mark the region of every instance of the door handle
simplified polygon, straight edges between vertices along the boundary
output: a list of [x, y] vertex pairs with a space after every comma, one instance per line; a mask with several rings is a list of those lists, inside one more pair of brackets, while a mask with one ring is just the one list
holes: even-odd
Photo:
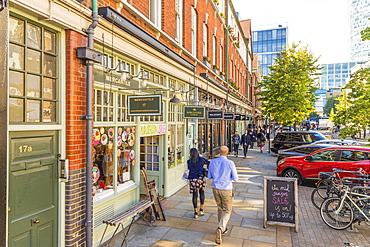
[[38, 219], [32, 219], [32, 223], [35, 224], [41, 223], [40, 222], [40, 220]]

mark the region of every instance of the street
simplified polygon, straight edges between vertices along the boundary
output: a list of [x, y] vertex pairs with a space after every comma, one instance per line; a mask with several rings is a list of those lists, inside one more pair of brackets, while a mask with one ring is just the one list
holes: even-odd
[[[345, 230], [339, 231], [329, 228], [322, 220], [317, 209], [312, 204], [310, 198], [313, 186], [299, 186], [299, 233], [294, 232], [294, 228], [280, 226], [268, 225], [266, 229], [263, 228], [263, 176], [275, 176], [275, 153], [261, 153], [255, 148], [249, 150], [247, 159], [237, 158], [229, 156], [236, 164], [240, 180], [234, 184], [234, 202], [233, 211], [228, 226], [229, 231], [223, 238], [222, 246], [230, 246], [267, 247], [280, 246], [284, 247], [297, 246], [346, 246], [345, 243], [353, 244], [353, 246], [370, 246], [370, 239], [368, 228], [363, 222], [360, 226], [356, 225], [354, 231]], [[140, 219], [134, 225], [128, 237], [128, 246], [156, 247], [163, 246], [169, 247], [188, 246], [217, 246], [214, 242], [217, 217], [217, 208], [212, 194], [211, 181], [207, 181], [205, 209], [205, 215], [197, 219], [193, 219], [193, 210], [187, 185], [175, 194], [162, 202], [167, 221], [157, 221], [158, 226], [149, 227]], [[120, 232], [112, 241], [110, 246], [120, 246], [124, 235]]]

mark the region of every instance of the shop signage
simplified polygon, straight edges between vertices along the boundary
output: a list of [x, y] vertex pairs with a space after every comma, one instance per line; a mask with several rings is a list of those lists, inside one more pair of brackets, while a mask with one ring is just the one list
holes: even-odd
[[128, 115], [131, 116], [148, 116], [146, 115], [154, 116], [158, 116], [162, 115], [162, 95], [129, 95], [128, 97], [127, 95], [128, 101]]
[[140, 136], [149, 136], [160, 135], [165, 134], [166, 128], [166, 124], [150, 124], [148, 125], [141, 125], [140, 128]]
[[121, 76], [121, 74], [113, 71], [108, 73], [103, 71], [103, 68], [96, 66], [95, 65], [94, 70], [94, 80], [97, 82], [111, 84], [127, 89], [139, 88], [139, 81], [133, 80], [124, 80], [124, 77]]
[[203, 106], [185, 106], [184, 109], [184, 118], [200, 119], [204, 119], [205, 117], [205, 107]]
[[234, 113], [224, 113], [224, 120], [234, 120]]
[[208, 119], [224, 119], [223, 115], [223, 111], [208, 111]]
[[246, 117], [246, 115], [241, 115], [241, 119], [239, 120], [244, 120], [242, 121], [247, 120]]
[[241, 120], [241, 114], [235, 114], [235, 120]]

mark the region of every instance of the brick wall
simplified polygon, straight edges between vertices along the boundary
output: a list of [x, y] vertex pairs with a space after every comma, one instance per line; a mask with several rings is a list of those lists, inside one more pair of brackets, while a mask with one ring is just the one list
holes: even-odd
[[70, 247], [84, 246], [85, 240], [85, 198], [86, 194], [85, 179], [86, 153], [86, 128], [85, 120], [80, 120], [80, 116], [86, 115], [86, 68], [76, 56], [76, 47], [82, 47], [87, 45], [87, 37], [81, 35], [73, 31], [66, 31], [66, 122], [66, 151], [69, 162], [70, 169], [69, 179], [66, 184], [65, 203], [65, 246]]

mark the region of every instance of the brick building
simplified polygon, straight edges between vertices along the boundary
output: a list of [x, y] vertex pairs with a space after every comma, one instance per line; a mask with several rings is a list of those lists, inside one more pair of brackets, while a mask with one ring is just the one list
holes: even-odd
[[[10, 0], [0, 7], [0, 25], [5, 32], [0, 33], [0, 67], [5, 68], [0, 74], [0, 87], [9, 89], [0, 91], [0, 110], [3, 116], [0, 121], [3, 128], [1, 145], [2, 149], [0, 166], [2, 198], [0, 219], [8, 224], [1, 225], [0, 246], [39, 246], [41, 241], [46, 246], [85, 246], [98, 244], [104, 228], [101, 221], [137, 203], [144, 192], [139, 166], [145, 167], [150, 181], [155, 179], [160, 195], [169, 196], [186, 184], [181, 179], [190, 147], [197, 147], [204, 156], [212, 157], [221, 145], [230, 145], [231, 134], [236, 130], [243, 131], [254, 114], [251, 41], [239, 21], [231, 1], [163, 0], [120, 0], [88, 1]], [[186, 117], [186, 106], [197, 106], [205, 110], [205, 118]], [[226, 120], [218, 113], [232, 113], [232, 120]]]

